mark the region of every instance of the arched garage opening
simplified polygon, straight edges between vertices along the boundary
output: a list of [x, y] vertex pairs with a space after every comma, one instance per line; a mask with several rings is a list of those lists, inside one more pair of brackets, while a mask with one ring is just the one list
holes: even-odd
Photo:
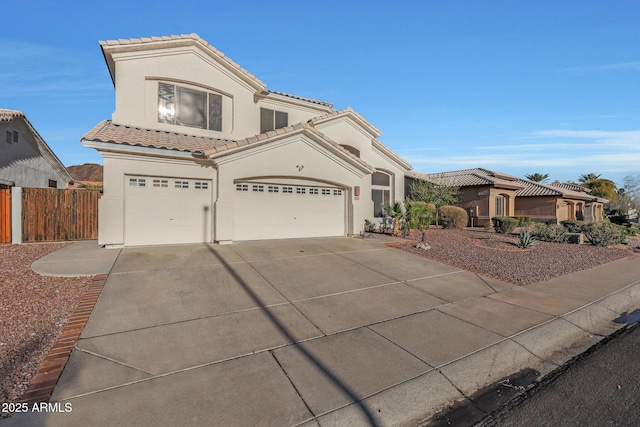
[[344, 236], [348, 234], [349, 217], [351, 210], [349, 203], [350, 189], [343, 185], [331, 182], [289, 177], [253, 177], [234, 180], [234, 205], [235, 212], [234, 221], [234, 241], [314, 237]]

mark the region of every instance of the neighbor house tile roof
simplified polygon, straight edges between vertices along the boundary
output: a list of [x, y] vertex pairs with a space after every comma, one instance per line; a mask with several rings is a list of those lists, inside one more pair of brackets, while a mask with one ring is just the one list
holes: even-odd
[[146, 147], [197, 153], [202, 153], [215, 147], [224, 145], [233, 141], [222, 139], [190, 135], [164, 131], [146, 129], [128, 126], [114, 124], [111, 120], [103, 120], [83, 136], [80, 140], [104, 142], [125, 145]]
[[[163, 36], [158, 36], [100, 41], [99, 43], [104, 51], [113, 48], [122, 48], [134, 50], [137, 47], [152, 48], [154, 44], [159, 48], [163, 48], [171, 44], [199, 44], [212, 56], [221, 60], [237, 71], [258, 86], [264, 89], [266, 86], [263, 82], [229, 58], [223, 53], [193, 32], [192, 34], [186, 34]], [[114, 70], [110, 70], [113, 79]]]
[[558, 186], [554, 184], [546, 184], [525, 180], [518, 181], [525, 186], [523, 189], [516, 192], [516, 197], [550, 196], [561, 197], [567, 199], [572, 199], [590, 201], [596, 201], [602, 203], [607, 203], [608, 200], [591, 195], [581, 190], [577, 192], [569, 188], [574, 185]]
[[0, 108], [0, 122], [9, 122], [18, 117], [21, 118], [26, 118], [24, 114], [20, 111], [16, 110], [4, 109]]
[[523, 187], [518, 182], [518, 178], [512, 176], [481, 168], [468, 169], [427, 174], [423, 173], [411, 172], [406, 173], [405, 175], [412, 178], [433, 182], [437, 184], [451, 185], [460, 187], [473, 186], [482, 186], [489, 185], [499, 187], [513, 188], [517, 189]]
[[568, 183], [564, 183], [557, 181], [555, 181], [549, 185], [553, 185], [552, 186], [564, 189], [580, 192], [587, 192], [587, 193], [591, 192], [591, 189], [586, 188], [576, 184]]

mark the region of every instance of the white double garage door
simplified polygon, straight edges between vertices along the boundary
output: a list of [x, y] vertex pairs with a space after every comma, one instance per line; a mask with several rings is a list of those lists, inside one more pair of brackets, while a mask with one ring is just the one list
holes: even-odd
[[[315, 183], [293, 185], [277, 183], [258, 183], [249, 182], [235, 184], [234, 193], [234, 221], [233, 241], [311, 237], [342, 236], [346, 234], [346, 191], [336, 187], [319, 185]], [[211, 242], [213, 238], [212, 229], [213, 225], [212, 214], [213, 192], [212, 181], [203, 179], [140, 176], [127, 176], [125, 181], [124, 236], [126, 246], [177, 244]]]

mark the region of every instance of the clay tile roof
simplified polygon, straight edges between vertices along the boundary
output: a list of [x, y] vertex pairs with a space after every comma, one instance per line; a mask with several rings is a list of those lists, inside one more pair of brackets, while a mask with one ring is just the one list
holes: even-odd
[[564, 183], [557, 181], [555, 181], [549, 185], [564, 189], [566, 189], [579, 192], [587, 192], [585, 193], [591, 192], [591, 189], [586, 188], [576, 184], [568, 183]]
[[148, 147], [196, 153], [202, 153], [207, 150], [233, 142], [234, 141], [215, 138], [189, 135], [172, 132], [144, 129], [114, 124], [109, 120], [104, 120], [97, 125], [81, 138], [81, 140], [92, 141], [105, 142], [124, 145]]
[[278, 91], [268, 90], [269, 93], [271, 93], [282, 96], [304, 101], [321, 105], [326, 106], [332, 108], [333, 104], [328, 102], [313, 99], [294, 95], [281, 92]]
[[524, 188], [516, 192], [516, 197], [546, 196], [562, 196], [563, 192], [558, 189], [548, 185], [536, 182], [525, 180], [518, 181], [523, 184]]
[[515, 188], [522, 188], [522, 184], [518, 182], [516, 177], [495, 172], [487, 169], [479, 168], [461, 170], [427, 174], [423, 173], [411, 172], [406, 173], [406, 176], [431, 182], [462, 187], [471, 186], [491, 185], [500, 187]]
[[24, 114], [20, 111], [16, 110], [4, 109], [0, 108], [0, 122], [8, 122], [13, 121], [14, 118], [26, 118]]

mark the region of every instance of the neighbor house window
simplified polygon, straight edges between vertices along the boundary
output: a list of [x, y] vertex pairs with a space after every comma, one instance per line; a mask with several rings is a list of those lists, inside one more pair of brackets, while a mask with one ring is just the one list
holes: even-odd
[[159, 83], [158, 102], [158, 121], [160, 122], [211, 130], [222, 131], [222, 95], [211, 93], [175, 85], [163, 83]]
[[495, 215], [498, 216], [504, 216], [505, 214], [505, 197], [501, 195], [497, 195], [495, 201]]
[[48, 180], [48, 187], [51, 188], [57, 188], [57, 181], [53, 180]]
[[262, 108], [260, 110], [260, 133], [265, 133], [277, 129], [286, 127], [288, 124], [288, 113]]
[[385, 216], [384, 214], [383, 205], [391, 203], [390, 181], [391, 183], [390, 175], [382, 172], [376, 172], [372, 174], [372, 193], [371, 197], [374, 204], [374, 217], [380, 218]]

